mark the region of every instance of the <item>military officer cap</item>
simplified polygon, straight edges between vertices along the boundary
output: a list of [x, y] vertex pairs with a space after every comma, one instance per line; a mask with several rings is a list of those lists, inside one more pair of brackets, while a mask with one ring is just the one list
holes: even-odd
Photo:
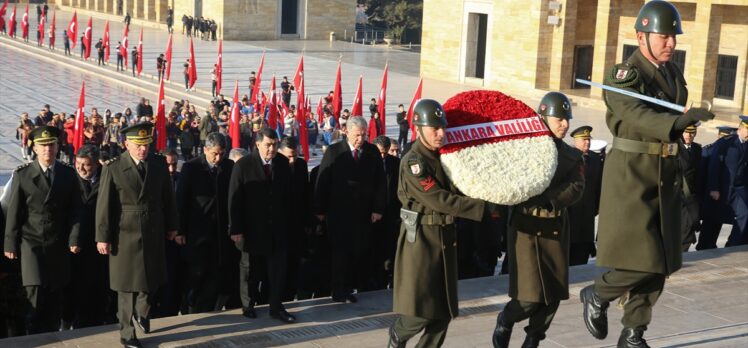
[[740, 125], [746, 127], [748, 127], [748, 116], [744, 115], [740, 115], [742, 116], [739, 116], [740, 120]]
[[684, 129], [684, 133], [690, 133], [692, 134], [697, 132], [697, 127], [701, 126], [700, 125], [700, 121], [696, 123], [688, 126]]
[[125, 137], [128, 141], [132, 142], [137, 145], [149, 145], [153, 140], [152, 134], [153, 124], [149, 122], [143, 122], [127, 127], [121, 129], [120, 131]]
[[635, 23], [635, 28], [637, 32], [664, 34], [665, 35], [678, 35], [683, 33], [681, 26], [681, 17], [674, 5], [666, 1], [654, 0], [645, 4], [640, 10]]
[[571, 137], [575, 138], [584, 139], [591, 139], [591, 131], [594, 129], [590, 126], [582, 126], [577, 128], [571, 132]]
[[45, 125], [36, 128], [29, 133], [29, 137], [32, 142], [37, 145], [47, 145], [57, 143], [61, 132], [59, 128]]
[[415, 104], [413, 110], [414, 115], [412, 125], [421, 126], [442, 127], [446, 127], [447, 125], [446, 115], [441, 104], [435, 100], [431, 99], [419, 99]]
[[552, 117], [570, 120], [572, 119], [571, 104], [568, 98], [563, 93], [557, 92], [548, 92], [541, 100], [537, 113], [545, 119], [548, 117]]
[[717, 127], [718, 131], [718, 136], [721, 137], [722, 137], [734, 134], [735, 133], [737, 129], [735, 127], [725, 126], [719, 126], [721, 127]]

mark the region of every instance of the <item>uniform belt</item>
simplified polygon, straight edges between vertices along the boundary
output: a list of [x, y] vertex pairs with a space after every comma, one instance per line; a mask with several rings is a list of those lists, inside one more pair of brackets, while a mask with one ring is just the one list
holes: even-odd
[[677, 156], [679, 147], [677, 143], [657, 143], [645, 142], [621, 138], [616, 137], [613, 140], [612, 148], [627, 152], [639, 153], [653, 155], [658, 155], [664, 157]]
[[420, 225], [448, 225], [454, 223], [454, 217], [450, 215], [440, 214], [426, 214], [420, 217]]
[[550, 210], [539, 207], [522, 207], [520, 211], [522, 214], [542, 218], [557, 218], [561, 216], [561, 210]]

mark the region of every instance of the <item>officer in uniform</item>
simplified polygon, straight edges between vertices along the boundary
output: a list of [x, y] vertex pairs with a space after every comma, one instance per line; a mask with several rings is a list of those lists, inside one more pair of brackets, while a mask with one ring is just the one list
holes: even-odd
[[[681, 134], [689, 124], [712, 119], [714, 115], [703, 108], [691, 108], [685, 113], [677, 113], [667, 108], [626, 95], [605, 91], [604, 97], [608, 110], [606, 117], [607, 124], [614, 137], [611, 151], [605, 161], [599, 219], [597, 265], [611, 269], [597, 277], [594, 284], [584, 288], [581, 293], [584, 320], [589, 331], [595, 338], [604, 339], [607, 335], [607, 306], [611, 301], [629, 292], [630, 296], [624, 307], [622, 322], [624, 327], [618, 341], [618, 347], [648, 347], [643, 334], [651, 320], [652, 309], [663, 289], [666, 277], [677, 271], [682, 265], [681, 203], [680, 198], [682, 176], [677, 155]], [[639, 49], [630, 56], [625, 63], [615, 65], [605, 79], [605, 84], [681, 105], [686, 105], [688, 94], [682, 73], [670, 60], [675, 48], [677, 35], [682, 33], [680, 15], [673, 5], [665, 1], [651, 1], [643, 5], [636, 19], [635, 26]]]
[[4, 256], [11, 260], [20, 258], [22, 282], [25, 288], [29, 307], [26, 326], [29, 334], [53, 331], [57, 331], [60, 325], [63, 288], [68, 284], [71, 278], [70, 253], [79, 253], [79, 214], [81, 199], [76, 170], [55, 159], [59, 149], [58, 139], [61, 133], [58, 128], [44, 125], [34, 129], [29, 135], [37, 160], [17, 168], [14, 173], [10, 189], [11, 196], [8, 205], [4, 244]]
[[701, 123], [699, 123], [686, 127], [681, 137], [683, 145], [679, 151], [679, 159], [682, 170], [683, 168], [682, 213], [681, 222], [682, 220], [683, 242], [682, 247], [684, 252], [687, 252], [691, 244], [696, 243], [696, 238], [695, 233], [698, 227], [699, 217], [699, 205], [700, 189], [698, 185], [701, 167], [702, 146], [694, 141], [697, 134], [697, 128]]
[[121, 343], [126, 347], [141, 347], [140, 343], [135, 334], [133, 323], [144, 333], [150, 333], [149, 313], [157, 290], [166, 280], [165, 241], [176, 239], [178, 219], [174, 194], [165, 158], [148, 151], [153, 140], [152, 135], [153, 124], [146, 122], [124, 128], [120, 131], [125, 137], [126, 153], [104, 163], [99, 186], [99, 197], [96, 208], [96, 240], [99, 253], [109, 255], [110, 287], [118, 293], [118, 316], [120, 327]]
[[736, 132], [738, 128], [727, 126], [721, 126], [716, 128], [718, 129], [718, 139], [713, 143], [705, 145], [702, 150], [699, 181], [700, 203], [700, 211], [701, 225], [696, 250], [716, 249], [716, 242], [723, 224], [734, 224], [734, 214], [731, 208], [727, 205], [726, 200], [728, 193], [727, 187], [719, 187], [720, 191], [719, 200], [714, 200], [707, 189], [707, 179], [712, 176], [709, 170], [709, 163], [715, 149], [720, 147], [721, 143], [726, 142], [728, 137]]
[[447, 124], [443, 108], [436, 100], [422, 99], [415, 104], [413, 124], [417, 126], [418, 137], [411, 149], [401, 160], [398, 188], [398, 195], [403, 207], [401, 211], [402, 225], [397, 244], [394, 272], [394, 312], [401, 314], [391, 328], [388, 347], [404, 347], [409, 339], [424, 329], [417, 347], [438, 347], [443, 343], [450, 320], [458, 315], [457, 288], [457, 256], [455, 216], [480, 222], [484, 214], [484, 201], [463, 196], [447, 177], [439, 159], [439, 149], [443, 144], [445, 128]]
[[589, 257], [596, 255], [595, 242], [595, 218], [598, 214], [599, 208], [603, 163], [601, 155], [593, 151], [590, 151], [591, 135], [593, 128], [589, 126], [582, 126], [571, 132], [575, 147], [582, 152], [584, 163], [584, 169], [585, 185], [584, 192], [580, 201], [568, 208], [570, 227], [569, 266], [587, 264]]
[[725, 202], [731, 208], [734, 215], [733, 227], [727, 242], [726, 246], [742, 245], [748, 243], [747, 231], [748, 227], [748, 187], [748, 172], [746, 168], [748, 162], [748, 116], [740, 116], [740, 122], [736, 134], [725, 138], [717, 144], [709, 161], [709, 176], [707, 180], [707, 189], [712, 200], [719, 200], [722, 193], [726, 192]]
[[572, 118], [571, 105], [567, 97], [560, 92], [550, 92], [541, 99], [538, 111], [553, 134], [558, 156], [558, 165], [548, 188], [542, 193], [512, 208], [510, 212], [507, 245], [509, 262], [509, 295], [511, 299], [497, 317], [497, 324], [493, 334], [493, 346], [503, 348], [508, 347], [513, 325], [518, 322], [529, 318], [529, 324], [525, 329], [527, 335], [522, 347], [538, 347], [550, 325], [561, 300], [568, 299], [568, 280], [569, 218], [566, 209], [582, 197], [585, 187], [584, 166], [581, 152], [565, 143], [563, 139], [568, 129], [568, 121]]

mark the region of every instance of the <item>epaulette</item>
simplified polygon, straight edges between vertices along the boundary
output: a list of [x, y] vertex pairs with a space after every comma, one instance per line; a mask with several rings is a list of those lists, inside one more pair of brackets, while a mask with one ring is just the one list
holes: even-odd
[[110, 158], [110, 159], [105, 161], [104, 164], [104, 165], [108, 165], [114, 162], [115, 162], [121, 158], [118, 156], [114, 156], [116, 157]]
[[615, 87], [622, 88], [630, 87], [638, 84], [640, 79], [637, 68], [629, 63], [623, 63], [615, 65], [608, 74], [605, 79], [605, 84]]
[[24, 164], [23, 164], [19, 166], [14, 170], [17, 171], [18, 171], [25, 168], [29, 167], [33, 162], [29, 162]]
[[66, 162], [59, 161], [57, 162], [64, 166], [71, 168], [74, 168], [74, 166]]

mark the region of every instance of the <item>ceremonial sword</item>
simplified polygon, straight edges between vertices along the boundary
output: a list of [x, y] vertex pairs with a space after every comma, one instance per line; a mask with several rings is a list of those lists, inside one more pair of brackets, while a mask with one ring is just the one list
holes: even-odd
[[[582, 79], [575, 79], [576, 82], [610, 91], [628, 96], [645, 101], [668, 108], [669, 109], [683, 113], [685, 113], [687, 108], [678, 104], [673, 103], [652, 97], [633, 92], [619, 88], [614, 87], [590, 81]], [[701, 105], [705, 107], [710, 112], [712, 105], [708, 101], [702, 101]]]

